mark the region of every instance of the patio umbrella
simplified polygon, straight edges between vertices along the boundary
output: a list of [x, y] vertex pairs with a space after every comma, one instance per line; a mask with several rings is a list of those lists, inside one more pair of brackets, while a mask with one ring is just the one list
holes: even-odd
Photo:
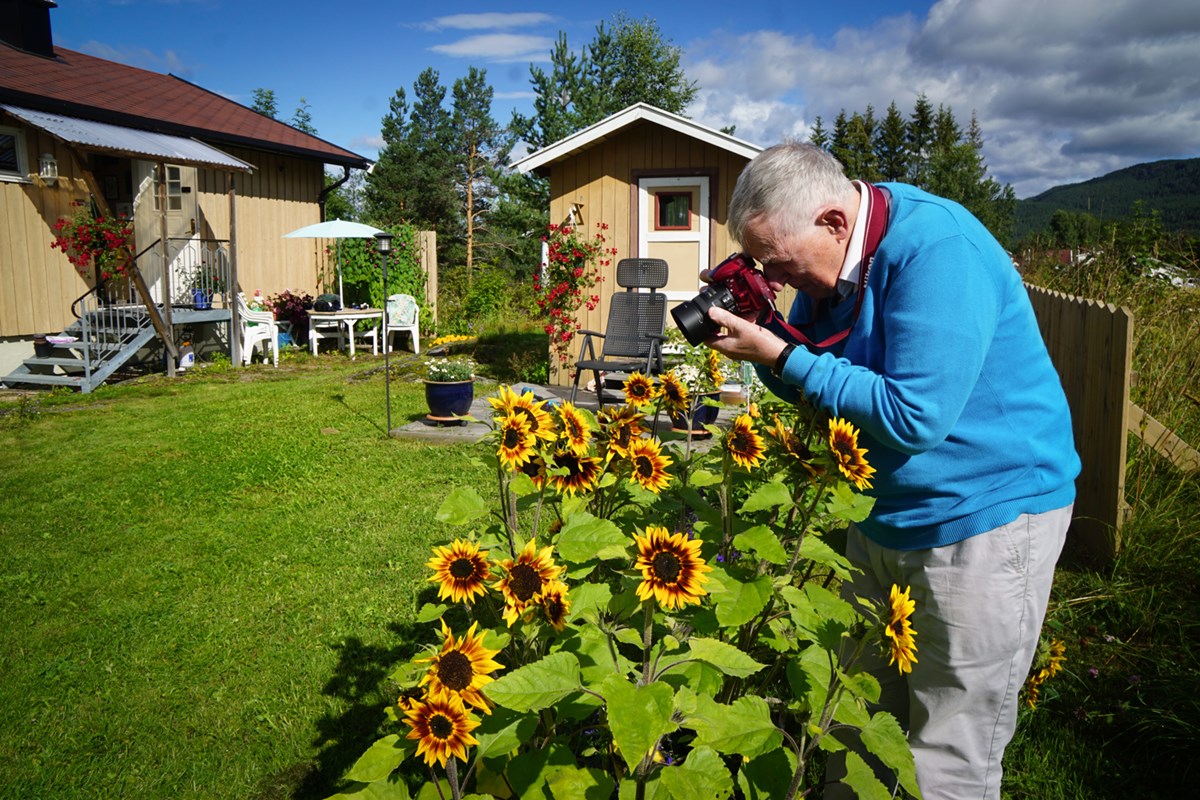
[[340, 240], [344, 238], [372, 238], [381, 230], [365, 224], [337, 219], [319, 223], [308, 225], [285, 234], [282, 238], [324, 238], [336, 240], [339, 301], [343, 306], [342, 278], [340, 268]]

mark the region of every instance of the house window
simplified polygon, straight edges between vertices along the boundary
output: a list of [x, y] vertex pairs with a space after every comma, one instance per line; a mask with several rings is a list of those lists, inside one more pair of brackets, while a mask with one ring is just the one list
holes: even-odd
[[29, 180], [29, 171], [27, 160], [25, 141], [23, 132], [15, 128], [0, 126], [0, 180], [25, 182]]
[[[178, 166], [166, 165], [167, 203], [169, 211], [178, 211], [182, 209], [182, 183], [181, 168]], [[154, 206], [156, 211], [160, 210], [160, 203], [158, 190], [159, 182], [155, 179]]]
[[669, 192], [658, 192], [655, 197], [655, 230], [690, 230], [692, 226], [691, 214], [692, 192], [675, 193]]

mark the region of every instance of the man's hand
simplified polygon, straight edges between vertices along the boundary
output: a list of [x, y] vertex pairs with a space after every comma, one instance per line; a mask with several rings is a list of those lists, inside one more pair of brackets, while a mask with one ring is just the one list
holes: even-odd
[[723, 309], [714, 306], [707, 312], [711, 321], [722, 327], [723, 331], [706, 341], [707, 345], [733, 359], [741, 361], [751, 361], [771, 368], [786, 345], [784, 341], [768, 330], [750, 321], [745, 320]]

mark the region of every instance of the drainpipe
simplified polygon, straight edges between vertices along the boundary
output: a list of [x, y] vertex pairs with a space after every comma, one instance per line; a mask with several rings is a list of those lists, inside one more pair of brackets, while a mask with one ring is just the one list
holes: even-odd
[[326, 221], [325, 207], [327, 196], [349, 180], [350, 174], [350, 167], [343, 166], [344, 173], [343, 178], [322, 189], [318, 197], [318, 202], [320, 214], [320, 221]]

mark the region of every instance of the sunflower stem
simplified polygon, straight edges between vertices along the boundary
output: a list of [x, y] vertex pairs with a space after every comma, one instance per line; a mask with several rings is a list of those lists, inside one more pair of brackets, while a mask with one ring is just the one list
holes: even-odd
[[644, 605], [644, 623], [643, 642], [644, 648], [643, 665], [641, 685], [646, 687], [650, 682], [650, 663], [652, 639], [653, 619], [653, 604], [648, 599]]
[[795, 550], [787, 569], [787, 573], [791, 574], [799, 560], [803, 542], [809, 526], [812, 516], [828, 485], [828, 478], [824, 475], [819, 482], [811, 503], [803, 513], [802, 523], [796, 539]]
[[448, 780], [451, 789], [453, 800], [461, 800], [461, 789], [458, 778], [457, 761], [456, 757], [452, 755], [447, 759], [446, 767]]

